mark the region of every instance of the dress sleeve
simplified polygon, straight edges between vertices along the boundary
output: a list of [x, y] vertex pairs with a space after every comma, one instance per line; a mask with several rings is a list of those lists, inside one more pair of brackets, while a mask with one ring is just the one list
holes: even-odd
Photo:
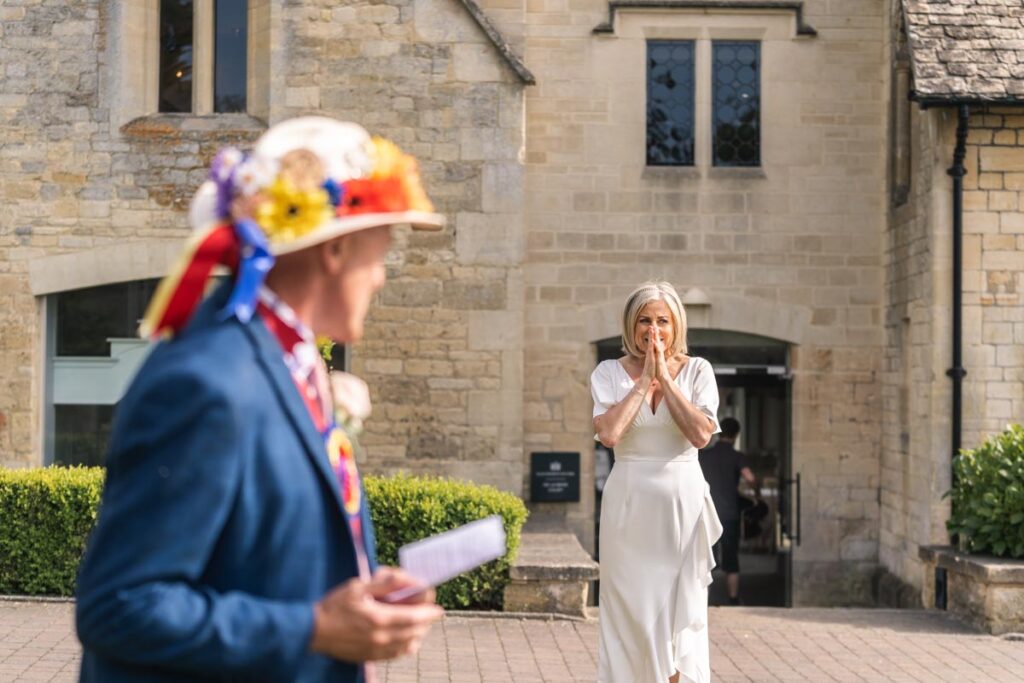
[[693, 382], [692, 403], [713, 421], [714, 427], [713, 435], [721, 432], [717, 414], [719, 403], [719, 394], [713, 369], [710, 363], [703, 359], [694, 359], [698, 364], [695, 373]]
[[593, 417], [595, 418], [603, 414], [616, 404], [613, 378], [610, 363], [606, 361], [599, 364], [593, 372], [590, 379], [591, 391], [594, 404]]

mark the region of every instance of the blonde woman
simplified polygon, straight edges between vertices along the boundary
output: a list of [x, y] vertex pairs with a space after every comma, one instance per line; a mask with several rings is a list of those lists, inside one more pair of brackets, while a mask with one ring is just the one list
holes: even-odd
[[672, 285], [660, 282], [643, 284], [628, 297], [623, 312], [623, 358], [601, 362], [591, 376], [596, 439], [615, 451], [615, 464], [604, 488], [600, 532], [600, 634], [598, 676], [599, 683], [705, 683], [710, 681], [709, 650], [707, 627], [707, 590], [714, 565], [712, 546], [723, 532], [698, 461], [698, 453], [720, 429], [716, 417], [719, 400], [713, 369], [708, 361], [687, 355], [685, 311]]

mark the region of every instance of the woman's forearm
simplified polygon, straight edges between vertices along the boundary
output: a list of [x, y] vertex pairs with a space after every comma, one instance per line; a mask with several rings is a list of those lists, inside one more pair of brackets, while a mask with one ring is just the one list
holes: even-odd
[[650, 381], [641, 379], [624, 399], [613, 406], [603, 414], [594, 419], [594, 427], [599, 441], [608, 448], [614, 448], [633, 422], [639, 410], [646, 398], [650, 385]]
[[699, 448], [703, 448], [709, 443], [714, 430], [714, 425], [710, 418], [700, 410], [683, 395], [682, 391], [674, 381], [661, 381], [664, 394], [664, 399], [667, 404], [671, 417], [680, 430], [690, 443]]

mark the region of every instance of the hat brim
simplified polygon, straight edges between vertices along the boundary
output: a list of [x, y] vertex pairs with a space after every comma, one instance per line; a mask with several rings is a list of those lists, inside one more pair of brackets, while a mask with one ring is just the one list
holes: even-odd
[[278, 244], [271, 243], [270, 250], [273, 255], [284, 255], [308, 248], [340, 236], [376, 227], [408, 224], [415, 230], [436, 231], [441, 230], [446, 222], [444, 216], [434, 213], [419, 211], [405, 211], [406, 212], [371, 213], [333, 219], [312, 232], [288, 243]]

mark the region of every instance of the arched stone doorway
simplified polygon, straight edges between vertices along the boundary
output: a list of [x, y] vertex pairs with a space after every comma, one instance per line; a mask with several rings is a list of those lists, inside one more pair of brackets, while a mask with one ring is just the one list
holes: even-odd
[[[741, 597], [746, 605], [791, 606], [792, 547], [798, 541], [797, 500], [798, 488], [792, 465], [792, 401], [790, 359], [791, 341], [740, 331], [693, 326], [694, 315], [690, 313], [688, 340], [691, 355], [705, 357], [715, 368], [720, 396], [719, 418], [732, 417], [738, 419], [743, 429], [737, 447], [747, 454], [750, 466], [760, 481], [759, 496], [750, 490], [743, 492], [748, 499], [763, 503], [764, 517], [745, 523], [741, 552]], [[596, 443], [595, 448], [595, 539], [599, 538], [600, 507], [603, 484], [614, 462], [614, 453]], [[621, 339], [616, 334], [595, 343], [597, 362], [621, 356]], [[725, 604], [724, 577], [716, 573], [716, 581], [710, 589], [711, 604]], [[596, 555], [600, 558], [600, 545], [595, 542]]]

